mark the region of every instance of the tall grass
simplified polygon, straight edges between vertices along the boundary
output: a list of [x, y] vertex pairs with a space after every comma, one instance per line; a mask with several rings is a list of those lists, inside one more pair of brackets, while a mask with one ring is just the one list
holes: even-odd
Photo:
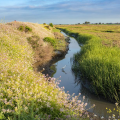
[[[75, 61], [78, 62], [74, 64], [73, 67], [74, 71], [76, 72], [80, 71], [81, 76], [90, 81], [91, 89], [91, 91], [99, 95], [101, 95], [105, 97], [107, 99], [114, 102], [116, 94], [115, 95], [116, 91], [119, 97], [120, 95], [120, 48], [116, 46], [110, 47], [102, 44], [103, 39], [97, 36], [89, 34], [90, 33], [81, 33], [76, 30], [71, 31], [71, 28], [67, 27], [63, 26], [65, 27], [59, 27], [62, 29], [66, 32], [71, 35], [74, 34], [77, 39], [77, 40], [79, 43], [83, 43], [84, 45], [81, 50], [81, 52], [76, 54], [75, 57]], [[74, 28], [74, 26], [71, 27]], [[107, 41], [109, 40], [104, 40]]]

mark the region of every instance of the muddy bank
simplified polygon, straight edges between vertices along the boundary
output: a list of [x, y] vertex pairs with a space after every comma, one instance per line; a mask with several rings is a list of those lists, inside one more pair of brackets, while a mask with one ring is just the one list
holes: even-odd
[[39, 61], [35, 63], [34, 63], [33, 67], [35, 71], [36, 72], [40, 72], [46, 75], [51, 76], [54, 71], [50, 69], [50, 66], [55, 63], [59, 60], [62, 60], [65, 56], [67, 53], [69, 49], [69, 45], [70, 41], [69, 43], [70, 38], [66, 36], [64, 38], [66, 42], [66, 48], [65, 46], [64, 50], [54, 50], [52, 55], [51, 53], [51, 60], [48, 61], [44, 63], [44, 60], [42, 65], [40, 60], [40, 63]]

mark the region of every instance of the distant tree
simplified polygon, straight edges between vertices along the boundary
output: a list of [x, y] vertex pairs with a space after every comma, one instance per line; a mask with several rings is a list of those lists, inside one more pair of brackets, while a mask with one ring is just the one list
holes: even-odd
[[85, 24], [90, 24], [90, 22], [86, 21], [85, 20]]
[[53, 27], [53, 24], [51, 23], [49, 23], [49, 26]]
[[79, 22], [78, 24], [80, 24]]
[[98, 23], [101, 24], [101, 22]]

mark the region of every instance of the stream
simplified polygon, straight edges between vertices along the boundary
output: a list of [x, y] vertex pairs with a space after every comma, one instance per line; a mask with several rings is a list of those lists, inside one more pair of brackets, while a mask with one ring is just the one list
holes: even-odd
[[[76, 78], [71, 68], [72, 68], [73, 61], [73, 57], [75, 53], [79, 52], [81, 49], [81, 48], [77, 42], [74, 38], [70, 37], [70, 41], [69, 48], [68, 52], [63, 59], [61, 59], [55, 63], [50, 67], [54, 72], [51, 77], [57, 78], [61, 80], [60, 85], [59, 83], [59, 87], [63, 87], [64, 85], [65, 89], [65, 92], [69, 91], [69, 95], [70, 94], [72, 95], [74, 92], [76, 96], [77, 95], [80, 93], [81, 93], [81, 96], [78, 98], [82, 100], [83, 96], [85, 96], [85, 98], [84, 102], [86, 102], [88, 103], [87, 108], [90, 108], [93, 104], [97, 105], [95, 107], [89, 110], [88, 111], [93, 113], [97, 115], [98, 116], [102, 117], [103, 116], [106, 118], [112, 114], [108, 113], [107, 112], [106, 107], [112, 110], [113, 110], [114, 107], [115, 109], [115, 104], [109, 102], [92, 94], [91, 94], [89, 90], [85, 88], [81, 82], [81, 80], [77, 78], [76, 80]], [[68, 36], [65, 33], [61, 32], [64, 36]], [[63, 68], [64, 66], [64, 70]], [[60, 77], [61, 75], [61, 79]]]

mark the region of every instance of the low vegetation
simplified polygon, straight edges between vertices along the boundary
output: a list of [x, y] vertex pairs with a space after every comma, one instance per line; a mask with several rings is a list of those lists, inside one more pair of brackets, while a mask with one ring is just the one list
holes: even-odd
[[[33, 70], [32, 64], [38, 61], [42, 60], [41, 63], [50, 59], [49, 55], [52, 55], [53, 47], [48, 44], [48, 43], [43, 41], [44, 37], [49, 37], [54, 38], [54, 34], [42, 27], [41, 25], [32, 23], [14, 22], [4, 24], [0, 24], [1, 31], [0, 32], [0, 119], [5, 120], [53, 120], [57, 119], [70, 120], [83, 119], [83, 117], [89, 117], [88, 113], [85, 111], [85, 107], [87, 104], [82, 101], [78, 100], [78, 96], [71, 96], [67, 93], [64, 92], [64, 88], [58, 88], [59, 80], [45, 76], [40, 73], [36, 74]], [[33, 31], [27, 32], [24, 29], [22, 32], [20, 26], [27, 26]], [[83, 96], [83, 101], [85, 98]]]
[[48, 37], [44, 38], [45, 43], [46, 42], [49, 42], [52, 46], [56, 47], [56, 40], [53, 38]]
[[120, 30], [120, 26], [118, 25], [69, 25], [67, 26], [63, 25], [60, 26], [56, 26], [61, 29], [70, 35], [75, 37], [78, 41], [81, 45], [81, 43], [85, 45], [82, 46], [81, 52], [76, 54], [75, 57], [75, 64], [73, 65], [73, 69], [79, 76], [84, 78], [84, 79], [89, 81], [91, 86], [91, 91], [97, 94], [97, 95], [101, 95], [105, 97], [107, 99], [113, 102], [115, 101], [115, 98], [117, 94], [120, 98], [120, 33], [119, 35]]
[[23, 31], [27, 32], [31, 32], [32, 30], [30, 27], [26, 26], [19, 26], [18, 29], [19, 30], [23, 32]]
[[53, 27], [53, 23], [49, 23], [49, 26]]

